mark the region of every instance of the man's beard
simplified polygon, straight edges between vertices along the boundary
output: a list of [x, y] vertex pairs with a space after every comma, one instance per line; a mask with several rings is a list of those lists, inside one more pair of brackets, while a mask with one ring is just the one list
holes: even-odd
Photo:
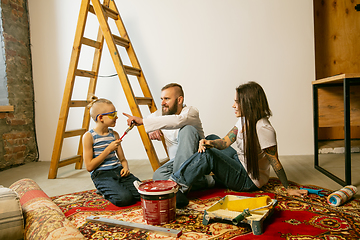
[[167, 111], [165, 112], [164, 113], [164, 109], [162, 106], [162, 115], [172, 115], [176, 114], [178, 109], [178, 105], [176, 104], [172, 105], [174, 106], [169, 107]]

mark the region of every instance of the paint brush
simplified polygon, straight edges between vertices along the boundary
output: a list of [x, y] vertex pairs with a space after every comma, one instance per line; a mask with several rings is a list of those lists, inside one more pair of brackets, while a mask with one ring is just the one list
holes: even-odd
[[132, 122], [130, 126], [130, 128], [129, 126], [119, 140], [123, 140], [122, 139], [135, 125], [135, 122]]

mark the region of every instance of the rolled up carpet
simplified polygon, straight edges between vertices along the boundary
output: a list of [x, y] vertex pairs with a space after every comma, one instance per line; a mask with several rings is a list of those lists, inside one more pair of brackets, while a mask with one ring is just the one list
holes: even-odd
[[81, 240], [85, 239], [78, 229], [68, 220], [57, 205], [51, 201], [51, 200], [43, 190], [39, 187], [37, 183], [31, 179], [21, 179], [11, 185], [9, 188], [17, 192], [25, 219], [24, 238], [27, 240], [55, 240], [59, 239], [66, 240]]

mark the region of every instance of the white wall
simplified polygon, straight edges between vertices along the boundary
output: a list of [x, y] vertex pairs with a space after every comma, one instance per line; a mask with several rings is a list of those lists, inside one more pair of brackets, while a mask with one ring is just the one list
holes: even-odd
[[[206, 136], [212, 132], [224, 137], [236, 121], [232, 108], [235, 89], [239, 84], [252, 80], [261, 84], [265, 90], [274, 116], [270, 119], [277, 131], [279, 155], [306, 155], [313, 154], [312, 106], [311, 81], [315, 79], [314, 59], [313, 12], [311, 0], [261, 0], [257, 1], [235, 0], [210, 1], [206, 0], [186, 0], [182, 1], [142, 0], [133, 1], [115, 0], [157, 105], [160, 106], [160, 88], [171, 81], [181, 83], [185, 91], [185, 103], [199, 108]], [[41, 161], [50, 161], [57, 124], [73, 43], [81, 0], [29, 0], [30, 24], [35, 92], [36, 128]], [[119, 112], [130, 112], [118, 78], [99, 78], [96, 95], [110, 99], [114, 102]], [[146, 155], [137, 130], [132, 130], [124, 139], [123, 146], [127, 159], [145, 159]], [[100, 75], [110, 75], [116, 72], [106, 47], [101, 64]], [[86, 99], [87, 79], [78, 78], [73, 99]], [[92, 50], [84, 46], [78, 68], [91, 69]], [[80, 128], [82, 117], [81, 110], [71, 110], [67, 129]], [[90, 14], [85, 35], [95, 39], [98, 26], [94, 15]], [[63, 157], [76, 154], [78, 138], [64, 143]], [[115, 129], [121, 134], [126, 128], [125, 117], [120, 116]]]

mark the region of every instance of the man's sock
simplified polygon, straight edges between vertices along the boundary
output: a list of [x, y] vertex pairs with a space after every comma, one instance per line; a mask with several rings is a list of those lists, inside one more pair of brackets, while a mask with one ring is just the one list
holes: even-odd
[[176, 197], [176, 207], [178, 208], [182, 208], [186, 207], [189, 203], [189, 201], [184, 193], [180, 190], [178, 192], [177, 190]]
[[215, 183], [215, 181], [213, 177], [214, 176], [209, 175], [205, 175], [206, 181], [207, 179], [208, 187], [210, 188], [214, 187]]

